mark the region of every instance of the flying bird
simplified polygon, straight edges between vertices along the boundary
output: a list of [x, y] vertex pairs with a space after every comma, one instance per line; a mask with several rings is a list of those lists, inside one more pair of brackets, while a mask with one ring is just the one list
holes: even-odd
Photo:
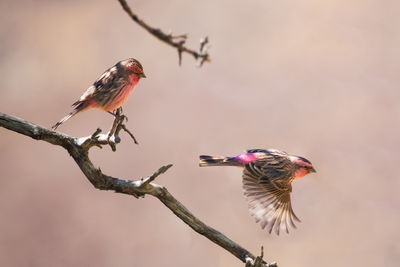
[[73, 116], [82, 111], [93, 108], [97, 108], [106, 111], [110, 113], [119, 108], [124, 104], [141, 78], [145, 78], [142, 65], [136, 59], [131, 58], [123, 60], [107, 70], [93, 83], [80, 98], [79, 100], [72, 104], [73, 110], [68, 115], [64, 117], [51, 128], [54, 130]]
[[262, 228], [267, 227], [269, 234], [273, 229], [278, 236], [282, 228], [289, 234], [289, 225], [296, 229], [295, 220], [300, 222], [300, 220], [295, 214], [292, 208], [290, 195], [292, 190], [291, 181], [301, 178], [310, 173], [316, 172], [310, 161], [302, 157], [290, 155], [285, 152], [274, 149], [250, 149], [247, 153], [232, 157], [223, 157], [200, 155], [200, 167], [209, 166], [235, 166], [244, 168], [243, 173], [243, 184], [244, 194], [248, 203], [250, 213], [254, 216], [257, 223], [259, 222]]

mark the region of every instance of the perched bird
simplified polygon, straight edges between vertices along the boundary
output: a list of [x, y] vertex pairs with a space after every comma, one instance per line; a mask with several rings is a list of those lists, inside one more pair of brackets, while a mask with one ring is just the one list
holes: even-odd
[[281, 228], [289, 232], [289, 225], [296, 228], [294, 220], [300, 221], [293, 211], [291, 203], [290, 194], [292, 190], [291, 181], [301, 178], [310, 173], [316, 172], [310, 161], [302, 157], [289, 155], [285, 152], [273, 149], [264, 150], [262, 149], [250, 149], [247, 153], [232, 157], [200, 156], [200, 167], [207, 166], [236, 166], [244, 168], [243, 175], [243, 184], [244, 194], [248, 202], [250, 212], [260, 224], [263, 230], [266, 226], [270, 234], [273, 228], [278, 236]]
[[114, 66], [105, 71], [86, 91], [80, 98], [80, 99], [71, 105], [75, 108], [70, 113], [55, 124], [52, 128], [54, 130], [63, 123], [78, 113], [87, 109], [96, 108], [106, 111], [110, 113], [123, 105], [141, 78], [145, 78], [142, 65], [136, 60], [132, 58], [127, 59], [119, 62]]

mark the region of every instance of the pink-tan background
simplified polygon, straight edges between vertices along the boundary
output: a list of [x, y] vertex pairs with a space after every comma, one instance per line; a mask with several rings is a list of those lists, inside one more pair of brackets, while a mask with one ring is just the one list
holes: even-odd
[[[280, 266], [398, 266], [400, 259], [400, 200], [399, 193], [400, 105], [399, 79], [400, 63], [399, 2], [371, 0], [285, 1], [256, 0], [214, 1], [128, 1], [132, 8], [149, 24], [177, 34], [189, 33], [188, 45], [197, 48], [200, 37], [210, 36], [212, 62], [198, 69], [192, 58], [184, 54], [182, 67], [177, 65], [177, 52], [148, 34], [126, 15], [117, 1], [4, 1], [0, 1], [0, 111], [49, 127], [71, 110], [70, 106], [101, 73], [121, 59], [133, 57], [141, 62], [148, 78], [141, 81], [123, 109], [130, 119], [128, 124], [141, 144], [137, 146], [125, 135], [115, 154], [108, 147], [91, 149], [91, 158], [105, 173], [126, 179], [145, 177], [164, 164], [173, 163], [174, 167], [157, 180], [197, 216], [257, 255], [263, 244], [267, 261], [277, 261]], [[139, 200], [127, 196], [94, 189], [63, 148], [37, 141], [0, 128], [0, 266], [244, 266], [236, 258], [190, 229], [157, 200], [149, 196]], [[198, 168], [198, 154], [236, 155], [248, 148], [275, 148], [306, 157], [314, 163], [317, 173], [295, 182], [292, 197], [295, 212], [302, 220], [297, 229], [278, 237], [261, 230], [249, 215], [241, 187], [241, 171], [236, 168]], [[112, 121], [111, 115], [94, 110], [80, 114], [60, 127], [60, 131], [75, 136], [89, 136], [98, 126], [107, 131]]]

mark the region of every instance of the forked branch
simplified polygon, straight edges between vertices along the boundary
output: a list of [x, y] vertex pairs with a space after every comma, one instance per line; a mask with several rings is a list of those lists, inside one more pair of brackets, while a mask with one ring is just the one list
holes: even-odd
[[231, 253], [243, 262], [246, 263], [245, 267], [272, 267], [277, 266], [276, 263], [267, 264], [261, 257], [256, 257], [250, 252], [233, 241], [220, 232], [205, 224], [196, 217], [182, 204], [171, 195], [165, 187], [152, 183], [157, 177], [167, 171], [173, 164], [163, 166], [153, 174], [148, 177], [136, 180], [125, 180], [117, 178], [104, 174], [99, 168], [95, 168], [88, 156], [89, 149], [94, 146], [101, 146], [109, 144], [108, 134], [100, 134], [101, 130], [99, 129], [93, 134], [87, 137], [77, 138], [61, 133], [50, 130], [46, 128], [13, 116], [8, 115], [0, 112], [0, 126], [10, 130], [30, 137], [37, 140], [45, 141], [51, 144], [61, 146], [66, 149], [73, 158], [87, 178], [92, 183], [95, 188], [102, 190], [111, 190], [116, 192], [135, 196], [136, 198], [143, 197], [147, 194], [156, 197], [178, 217], [195, 231]]
[[185, 46], [185, 43], [187, 39], [187, 35], [186, 34], [174, 36], [170, 33], [164, 33], [160, 28], [154, 28], [150, 26], [141, 19], [134, 13], [125, 0], [119, 0], [120, 3], [125, 12], [137, 23], [151, 34], [160, 40], [173, 47], [177, 49], [178, 53], [179, 61], [179, 65], [181, 65], [182, 59], [182, 53], [187, 53], [192, 55], [196, 59], [194, 60], [199, 60], [199, 66], [202, 66], [204, 62], [210, 62], [210, 57], [208, 53], [209, 46], [208, 43], [208, 37], [202, 38], [200, 40], [200, 47], [198, 52]]

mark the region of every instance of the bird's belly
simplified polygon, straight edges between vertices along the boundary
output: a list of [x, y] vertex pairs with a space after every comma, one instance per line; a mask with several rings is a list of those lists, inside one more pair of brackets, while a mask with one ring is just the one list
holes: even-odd
[[117, 109], [123, 105], [126, 101], [132, 92], [134, 88], [134, 84], [133, 86], [131, 85], [132, 86], [127, 86], [122, 90], [120, 92], [111, 102], [107, 103], [102, 107], [101, 108], [106, 111], [112, 111]]

